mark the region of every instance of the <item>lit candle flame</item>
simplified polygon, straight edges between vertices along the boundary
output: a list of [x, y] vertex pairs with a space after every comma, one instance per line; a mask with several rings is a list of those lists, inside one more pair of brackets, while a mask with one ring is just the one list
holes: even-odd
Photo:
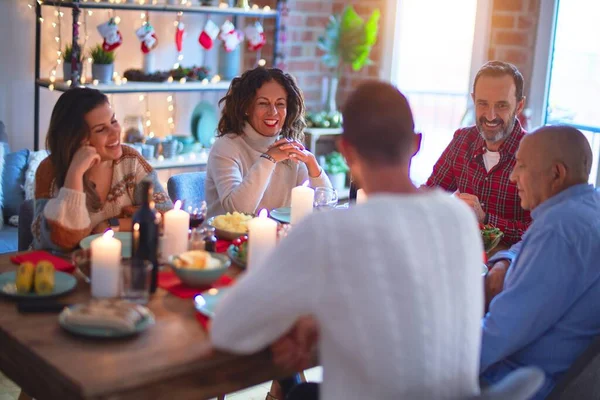
[[112, 229], [108, 229], [103, 235], [103, 238], [108, 239], [113, 238], [114, 236], [114, 231]]
[[307, 180], [300, 186], [307, 187], [308, 187], [309, 183], [309, 180]]
[[182, 204], [181, 200], [177, 200], [175, 203], [174, 208], [176, 210], [180, 210], [182, 205]]
[[259, 213], [259, 218], [264, 218], [268, 217], [268, 211], [266, 209], [262, 209]]
[[140, 227], [139, 223], [135, 223], [133, 226], [133, 230], [135, 231], [139, 231]]

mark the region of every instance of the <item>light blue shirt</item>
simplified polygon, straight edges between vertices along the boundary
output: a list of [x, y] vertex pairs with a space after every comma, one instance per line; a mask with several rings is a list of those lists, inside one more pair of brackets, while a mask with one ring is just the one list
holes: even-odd
[[489, 311], [482, 320], [481, 372], [483, 380], [492, 383], [497, 382], [514, 369], [523, 366], [538, 366], [546, 372], [546, 382], [535, 398], [545, 398], [559, 378], [586, 349], [600, 333], [600, 193], [590, 185], [580, 184], [569, 188], [542, 203], [531, 212], [533, 222], [520, 241], [509, 250], [497, 254], [489, 260], [508, 259], [512, 261], [505, 278], [504, 289], [491, 303]]

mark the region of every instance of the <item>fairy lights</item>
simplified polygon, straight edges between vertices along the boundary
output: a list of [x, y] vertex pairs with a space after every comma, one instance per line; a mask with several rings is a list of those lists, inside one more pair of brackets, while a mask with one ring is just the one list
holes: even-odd
[[[55, 31], [55, 42], [57, 43], [56, 60], [55, 64], [52, 67], [50, 73], [50, 82], [53, 82], [49, 87], [50, 90], [54, 90], [54, 84], [53, 84], [56, 80], [57, 69], [59, 65], [61, 65], [63, 60], [62, 57], [62, 45], [61, 24], [62, 18], [64, 14], [60, 9], [60, 4], [57, 4], [54, 13], [55, 18], [56, 16], [56, 22], [52, 22], [52, 26]], [[43, 18], [40, 18], [40, 22], [43, 22]]]
[[174, 120], [175, 122], [176, 102], [176, 98], [174, 93], [171, 94], [166, 97], [167, 102], [167, 106], [168, 114], [167, 123], [169, 127], [169, 129], [171, 136], [174, 132], [175, 126]]

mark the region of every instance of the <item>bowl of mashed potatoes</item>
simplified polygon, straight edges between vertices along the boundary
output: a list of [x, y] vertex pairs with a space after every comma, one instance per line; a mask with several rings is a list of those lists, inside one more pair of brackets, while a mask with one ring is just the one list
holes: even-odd
[[233, 240], [248, 233], [248, 223], [254, 216], [250, 214], [246, 214], [237, 212], [233, 212], [213, 217], [207, 220], [208, 225], [215, 228], [215, 233], [217, 238], [225, 240]]
[[192, 250], [176, 255], [170, 257], [168, 261], [170, 266], [183, 283], [189, 286], [194, 287], [205, 286], [211, 284], [224, 275], [230, 265], [231, 261], [227, 255], [199, 250]]

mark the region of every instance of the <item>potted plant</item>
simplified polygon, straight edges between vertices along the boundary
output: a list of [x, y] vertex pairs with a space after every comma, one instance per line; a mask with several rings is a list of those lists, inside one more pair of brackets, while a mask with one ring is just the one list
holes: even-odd
[[103, 49], [102, 45], [98, 45], [92, 49], [90, 53], [93, 62], [92, 67], [92, 79], [97, 80], [101, 83], [109, 83], [112, 81], [112, 77], [114, 68], [114, 64], [115, 56], [113, 52], [108, 52]]
[[[64, 50], [62, 54], [63, 63], [63, 79], [66, 81], [72, 79], [72, 70], [71, 66], [73, 51], [72, 45], [70, 43], [66, 45]], [[81, 51], [80, 50], [79, 58], [77, 62], [79, 74], [81, 75], [83, 58]]]
[[376, 8], [366, 22], [358, 15], [352, 6], [346, 6], [341, 15], [331, 16], [325, 30], [325, 34], [318, 39], [318, 47], [325, 53], [322, 57], [322, 61], [329, 69], [329, 76], [322, 81], [325, 85], [323, 93], [323, 110], [329, 112], [337, 112], [336, 95], [339, 78], [344, 64], [349, 65], [355, 71], [361, 70], [364, 66], [373, 63], [369, 58], [371, 50], [377, 39], [380, 11]]
[[347, 165], [343, 156], [339, 152], [335, 151], [326, 155], [325, 160], [325, 164], [324, 168], [331, 182], [334, 189], [339, 192], [345, 187], [346, 178], [346, 174], [349, 169]]

